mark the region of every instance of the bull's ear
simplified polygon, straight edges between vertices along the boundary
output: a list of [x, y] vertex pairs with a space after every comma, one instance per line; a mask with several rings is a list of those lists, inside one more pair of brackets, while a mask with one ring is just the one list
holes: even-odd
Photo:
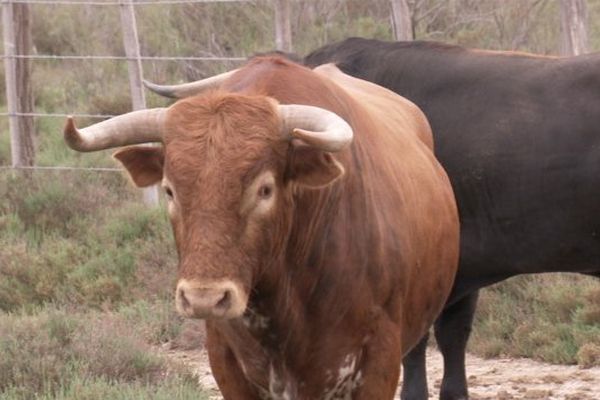
[[331, 153], [319, 150], [309, 147], [296, 147], [292, 154], [291, 159], [288, 177], [289, 179], [302, 186], [315, 189], [324, 187], [332, 183], [343, 175], [345, 171], [341, 163], [337, 161]]
[[128, 171], [135, 185], [139, 187], [145, 187], [153, 185], [161, 181], [163, 176], [164, 154], [163, 147], [142, 145], [138, 146], [132, 146], [126, 147], [117, 151], [113, 154], [114, 158], [121, 162]]

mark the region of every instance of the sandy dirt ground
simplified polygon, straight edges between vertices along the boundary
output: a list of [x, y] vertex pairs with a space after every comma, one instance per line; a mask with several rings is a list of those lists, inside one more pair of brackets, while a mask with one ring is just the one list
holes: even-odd
[[[471, 400], [515, 400], [519, 399], [536, 400], [600, 400], [600, 367], [585, 369], [574, 366], [554, 365], [537, 362], [527, 359], [493, 359], [485, 360], [472, 355], [467, 355], [467, 369]], [[170, 350], [163, 348], [161, 352], [188, 365], [198, 377], [200, 384], [211, 393], [211, 400], [221, 400], [216, 384], [211, 374], [205, 350], [186, 351]], [[438, 399], [439, 387], [442, 375], [442, 357], [436, 349], [429, 349], [427, 358], [430, 399]]]

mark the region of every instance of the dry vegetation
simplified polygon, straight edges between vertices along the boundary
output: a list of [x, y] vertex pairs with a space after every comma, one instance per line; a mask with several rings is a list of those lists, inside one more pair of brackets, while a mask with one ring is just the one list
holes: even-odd
[[485, 357], [507, 356], [526, 357], [548, 362], [562, 364], [578, 364], [583, 367], [600, 366], [600, 283], [598, 279], [569, 274], [548, 274], [518, 277], [496, 285], [483, 291], [478, 307], [474, 330], [469, 349], [473, 352]]
[[171, 234], [166, 218], [160, 210], [149, 210], [140, 204], [124, 179], [116, 173], [57, 174], [48, 173], [31, 177], [0, 175], [0, 311], [0, 399], [57, 398], [61, 399], [138, 398], [202, 398], [202, 389], [197, 387], [195, 380], [179, 366], [151, 353], [151, 346], [171, 342], [186, 346], [187, 338], [178, 339], [183, 325], [172, 309], [171, 292], [175, 263]]
[[[149, 352], [150, 346], [171, 342], [185, 349], [198, 344], [192, 328], [183, 328], [170, 303], [176, 262], [169, 225], [163, 211], [144, 208], [122, 174], [110, 172], [39, 172], [31, 174], [0, 172], [0, 399], [201, 398], [201, 391], [180, 368]], [[551, 275], [515, 278], [483, 292], [470, 350], [490, 358], [499, 355], [525, 356], [558, 363], [578, 363], [584, 366], [600, 365], [600, 283], [580, 276]], [[242, 56], [274, 48], [272, 10], [265, 0], [244, 5], [224, 4], [140, 7], [137, 14], [143, 55], [191, 55]], [[455, 0], [446, 2], [424, 0], [411, 2], [418, 5], [414, 18], [418, 38], [440, 40], [483, 48], [528, 50], [543, 53], [556, 53], [558, 25], [555, 1], [507, 0]], [[122, 113], [130, 110], [126, 65], [112, 61], [38, 61], [33, 68], [37, 111], [60, 112]], [[119, 20], [116, 8], [33, 5], [35, 51], [41, 54], [123, 54], [120, 37], [114, 33]], [[331, 41], [354, 35], [390, 39], [388, 0], [301, 0], [294, 3], [294, 46], [300, 54]], [[37, 160], [39, 165], [114, 166], [107, 153], [78, 155], [65, 148], [60, 133], [62, 120], [46, 118], [37, 120]], [[195, 79], [233, 67], [236, 63], [186, 62], [145, 62], [146, 77], [162, 83]], [[600, 48], [600, 0], [589, 0], [591, 48]], [[11, 161], [7, 134], [0, 135], [0, 165]], [[150, 95], [149, 106], [164, 104], [163, 100]], [[7, 132], [5, 119], [0, 121], [1, 132]]]

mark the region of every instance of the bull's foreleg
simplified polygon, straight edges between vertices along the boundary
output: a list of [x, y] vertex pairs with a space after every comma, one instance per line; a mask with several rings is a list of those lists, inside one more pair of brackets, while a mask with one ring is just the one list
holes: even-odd
[[400, 327], [386, 319], [382, 318], [379, 322], [378, 327], [363, 349], [362, 360], [359, 371], [358, 371], [360, 379], [357, 380], [357, 388], [354, 392], [353, 396], [353, 400], [392, 400], [395, 394], [399, 378], [402, 354], [401, 331]]
[[435, 336], [440, 350], [444, 359], [444, 374], [440, 391], [440, 400], [464, 400], [468, 399], [468, 391], [466, 378], [465, 359], [466, 346], [470, 333], [478, 297], [478, 292], [476, 291], [464, 297], [460, 300], [444, 310], [435, 323]]
[[429, 334], [427, 333], [421, 340], [403, 359], [403, 379], [401, 395], [401, 400], [428, 400], [428, 391], [426, 369], [426, 350]]
[[206, 346], [208, 351], [210, 364], [212, 373], [223, 396], [224, 400], [260, 400], [261, 398], [256, 390], [246, 378], [231, 348], [226, 344], [221, 336], [217, 334], [207, 325], [207, 331]]

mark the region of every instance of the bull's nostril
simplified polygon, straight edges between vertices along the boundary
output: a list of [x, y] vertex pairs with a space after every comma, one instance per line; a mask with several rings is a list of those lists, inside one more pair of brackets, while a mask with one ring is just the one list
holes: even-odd
[[180, 305], [184, 311], [190, 308], [190, 303], [185, 294], [184, 290], [180, 289], [179, 291]]
[[223, 296], [218, 302], [215, 307], [218, 309], [224, 310], [228, 310], [231, 306], [231, 294], [229, 290], [227, 290], [223, 295]]

